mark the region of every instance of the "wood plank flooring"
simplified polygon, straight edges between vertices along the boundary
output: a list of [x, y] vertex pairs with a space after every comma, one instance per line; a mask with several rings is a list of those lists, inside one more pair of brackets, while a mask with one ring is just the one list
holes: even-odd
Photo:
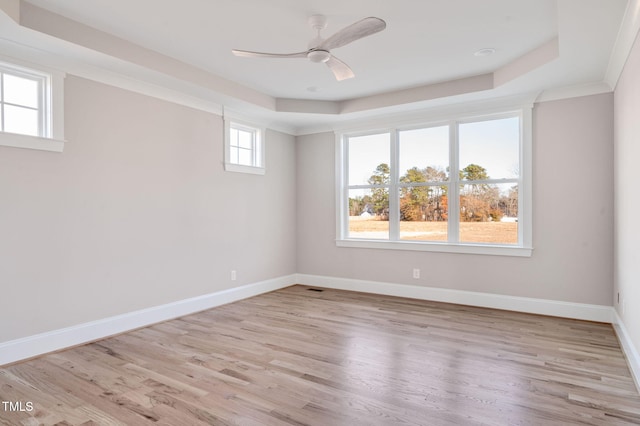
[[0, 406], [1, 425], [321, 425], [619, 425], [640, 424], [640, 399], [611, 325], [335, 290], [314, 291], [302, 285], [288, 288], [0, 369], [0, 401], [32, 402], [34, 411], [9, 411]]

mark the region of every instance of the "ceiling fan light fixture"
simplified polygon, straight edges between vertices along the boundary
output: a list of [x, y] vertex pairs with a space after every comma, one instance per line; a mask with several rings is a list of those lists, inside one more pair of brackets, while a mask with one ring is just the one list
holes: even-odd
[[312, 50], [308, 52], [307, 56], [310, 61], [316, 63], [323, 63], [328, 61], [331, 56], [331, 55], [328, 51], [324, 50]]

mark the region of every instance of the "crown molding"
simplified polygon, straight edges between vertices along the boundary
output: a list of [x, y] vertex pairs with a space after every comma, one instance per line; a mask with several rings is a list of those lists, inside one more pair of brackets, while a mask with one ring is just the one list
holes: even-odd
[[587, 84], [570, 86], [544, 91], [537, 97], [536, 102], [544, 102], [594, 95], [613, 92], [610, 85], [605, 82], [599, 82], [597, 83], [591, 83]]
[[604, 80], [614, 91], [621, 75], [629, 55], [637, 39], [640, 28], [640, 0], [629, 0], [624, 15], [620, 28], [609, 62], [607, 70], [605, 74]]
[[337, 116], [420, 102], [489, 90], [525, 74], [557, 57], [557, 39], [553, 50], [553, 41], [537, 48], [499, 69], [489, 73], [398, 90], [359, 98], [336, 101], [327, 101], [275, 98], [222, 77], [73, 20], [41, 8], [22, 0], [0, 0], [0, 10], [13, 21], [14, 35], [19, 39], [26, 37], [27, 42], [42, 43], [37, 48], [49, 51], [53, 54], [72, 50], [77, 58], [116, 72], [128, 79], [163, 87], [169, 90], [186, 92], [196, 108], [202, 108], [202, 102], [197, 98], [204, 98], [204, 106], [209, 110], [212, 102], [225, 105], [230, 104], [236, 109], [244, 105], [251, 105], [273, 113], [283, 112], [305, 114], [320, 114]]
[[[478, 75], [339, 101], [276, 98], [164, 55], [33, 5], [23, 0], [0, 0], [0, 46], [5, 54], [62, 70], [75, 75], [197, 109], [220, 114], [224, 108], [232, 108], [275, 130], [294, 135], [330, 130], [345, 123], [365, 120], [391, 113], [408, 113], [434, 106], [440, 107], [485, 98], [490, 100], [502, 95], [512, 82], [557, 59], [560, 53], [558, 37], [549, 41], [493, 71]], [[544, 91], [537, 100], [544, 101], [609, 92], [615, 87], [640, 25], [640, 0], [630, 0], [620, 30], [604, 81], [600, 82]]]

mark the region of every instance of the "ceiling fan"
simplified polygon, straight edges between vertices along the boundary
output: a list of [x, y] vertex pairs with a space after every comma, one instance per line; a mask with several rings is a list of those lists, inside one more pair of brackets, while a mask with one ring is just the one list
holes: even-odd
[[309, 47], [307, 51], [286, 54], [257, 52], [233, 49], [232, 53], [237, 56], [244, 57], [285, 58], [306, 58], [313, 62], [322, 62], [326, 64], [333, 73], [336, 79], [340, 81], [354, 77], [354, 74], [350, 67], [340, 60], [335, 57], [331, 52], [332, 49], [339, 48], [357, 40], [376, 33], [385, 29], [386, 25], [385, 21], [379, 18], [373, 17], [368, 17], [354, 23], [342, 29], [326, 39], [321, 38], [320, 31], [326, 28], [327, 22], [326, 17], [322, 15], [312, 15], [308, 21], [310, 26], [317, 31], [317, 36], [309, 42]]

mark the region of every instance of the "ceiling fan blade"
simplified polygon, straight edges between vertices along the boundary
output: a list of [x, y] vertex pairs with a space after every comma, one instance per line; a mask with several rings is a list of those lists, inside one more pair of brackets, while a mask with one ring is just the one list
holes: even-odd
[[277, 58], [306, 58], [309, 51], [287, 54], [271, 53], [257, 52], [241, 50], [233, 49], [232, 52], [235, 56], [244, 57], [254, 57]]
[[329, 59], [325, 62], [330, 69], [333, 73], [336, 79], [336, 80], [340, 81], [351, 78], [355, 76], [353, 72], [350, 67], [343, 62], [332, 55]]
[[331, 36], [319, 44], [320, 45], [315, 48], [323, 50], [329, 50], [343, 46], [364, 37], [374, 34], [383, 30], [386, 28], [386, 22], [380, 18], [372, 17], [367, 17], [351, 25], [344, 28]]

